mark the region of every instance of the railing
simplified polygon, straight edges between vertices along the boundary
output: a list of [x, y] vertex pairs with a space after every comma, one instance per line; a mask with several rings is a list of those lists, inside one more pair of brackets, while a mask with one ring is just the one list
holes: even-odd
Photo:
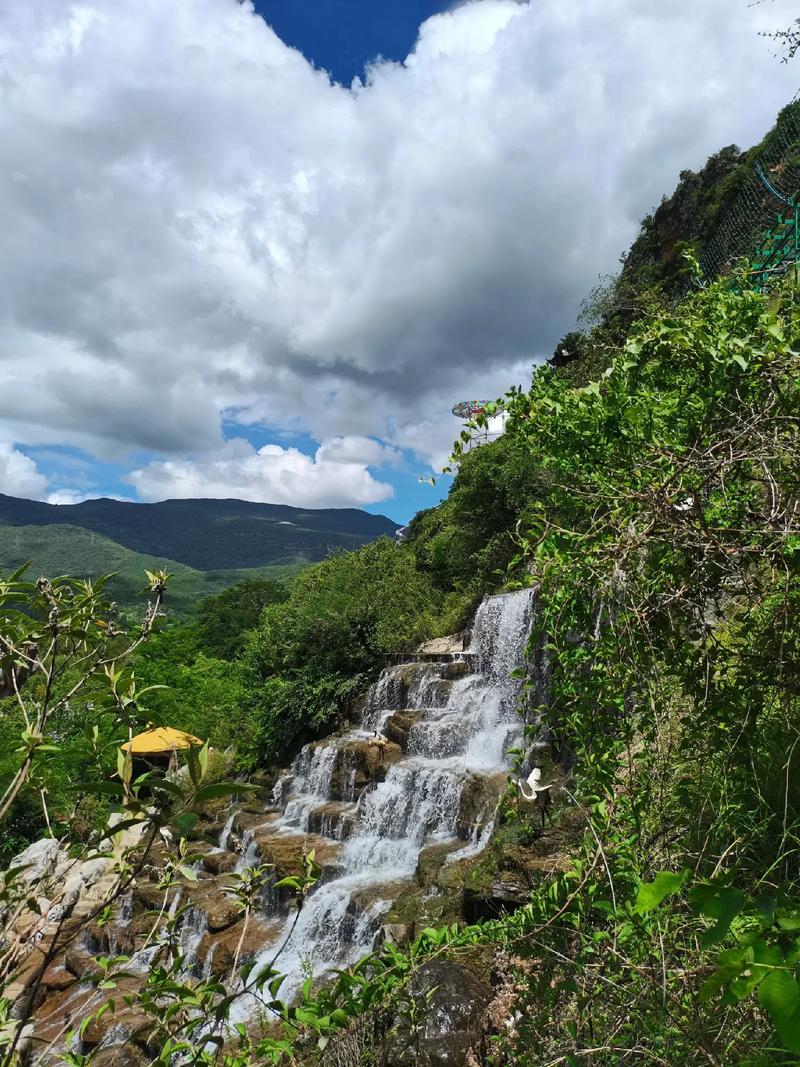
[[475, 656], [475, 652], [463, 651], [445, 653], [423, 653], [419, 652], [407, 653], [386, 653], [383, 657], [383, 667], [395, 666], [410, 663], [449, 663], [462, 661], [468, 662]]

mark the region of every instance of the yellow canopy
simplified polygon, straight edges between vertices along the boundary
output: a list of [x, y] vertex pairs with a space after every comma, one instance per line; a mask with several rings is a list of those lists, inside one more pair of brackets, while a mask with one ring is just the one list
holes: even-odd
[[177, 749], [187, 749], [191, 747], [202, 747], [204, 742], [190, 734], [179, 730], [167, 727], [152, 727], [121, 746], [124, 751], [130, 751], [132, 755], [164, 754]]

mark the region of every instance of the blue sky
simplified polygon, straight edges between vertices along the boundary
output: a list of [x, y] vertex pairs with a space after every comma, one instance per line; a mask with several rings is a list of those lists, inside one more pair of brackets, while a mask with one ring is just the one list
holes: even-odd
[[[449, 4], [418, 0], [387, 2], [380, 0], [256, 0], [254, 7], [285, 43], [298, 49], [316, 66], [325, 70], [340, 84], [349, 85], [354, 77], [363, 78], [367, 66], [377, 58], [401, 62], [413, 48], [420, 26], [427, 18], [444, 10]], [[445, 495], [451, 479], [446, 476], [437, 477], [435, 486], [419, 479], [430, 475], [409, 451], [404, 451], [402, 468], [389, 478], [394, 490], [394, 498], [384, 503], [365, 506], [365, 510], [389, 515], [397, 521], [405, 522], [418, 510], [432, 506]], [[307, 436], [293, 439], [293, 444], [311, 455], [317, 444]], [[271, 438], [268, 432], [249, 431], [246, 436], [258, 448]], [[460, 429], [454, 419], [454, 438]]]
[[458, 400], [500, 396], [510, 385], [523, 385], [574, 323], [582, 300], [631, 243], [642, 217], [671, 192], [682, 169], [697, 168], [723, 144], [755, 144], [796, 90], [795, 68], [777, 63], [765, 32], [792, 21], [793, 0], [754, 5], [748, 0], [469, 0], [456, 4], [352, 0], [199, 0], [4, 0], [0, 5], [0, 52], [4, 57], [0, 135], [4, 156], [0, 189], [0, 493], [66, 502], [104, 494], [143, 500], [198, 496], [231, 496], [310, 507], [357, 506], [405, 521], [445, 491], [419, 482], [441, 467], [460, 428], [450, 409]]
[[412, 49], [420, 26], [430, 16], [444, 10], [447, 5], [426, 0], [256, 0], [255, 7], [286, 44], [297, 48], [317, 66], [326, 70], [340, 83], [348, 86], [354, 77], [361, 77], [367, 64], [379, 56], [389, 60], [402, 61]]

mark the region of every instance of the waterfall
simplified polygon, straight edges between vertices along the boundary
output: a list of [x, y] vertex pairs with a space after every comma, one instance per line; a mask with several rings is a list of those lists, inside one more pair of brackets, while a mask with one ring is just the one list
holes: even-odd
[[[299, 916], [291, 912], [271, 947], [257, 959], [257, 967], [271, 959], [276, 945], [289, 940], [276, 965], [286, 976], [280, 996], [290, 1000], [309, 973], [319, 976], [333, 968], [347, 966], [371, 950], [384, 916], [399, 893], [398, 883], [408, 882], [414, 875], [422, 848], [433, 843], [452, 845], [454, 859], [478, 853], [488, 839], [500, 789], [509, 765], [506, 752], [523, 737], [518, 709], [522, 684], [510, 674], [523, 664], [533, 605], [531, 589], [486, 598], [477, 611], [468, 653], [449, 662], [424, 662], [387, 668], [367, 694], [359, 724], [346, 734], [306, 746], [275, 788], [274, 799], [280, 810], [273, 832], [277, 835], [315, 834], [340, 848], [332, 872], [311, 891]], [[368, 782], [359, 777], [359, 759], [383, 742], [379, 734], [400, 712], [409, 724], [402, 751], [381, 778]], [[480, 797], [481, 782], [493, 799], [491, 803]], [[248, 860], [254, 843], [245, 837]]]

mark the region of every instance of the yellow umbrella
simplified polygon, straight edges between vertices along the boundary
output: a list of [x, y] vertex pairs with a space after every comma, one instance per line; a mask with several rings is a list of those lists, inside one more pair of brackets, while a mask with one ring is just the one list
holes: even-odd
[[133, 755], [150, 755], [170, 753], [175, 750], [183, 750], [194, 747], [201, 747], [205, 743], [194, 736], [183, 731], [167, 727], [152, 727], [121, 746], [124, 751], [129, 752]]

